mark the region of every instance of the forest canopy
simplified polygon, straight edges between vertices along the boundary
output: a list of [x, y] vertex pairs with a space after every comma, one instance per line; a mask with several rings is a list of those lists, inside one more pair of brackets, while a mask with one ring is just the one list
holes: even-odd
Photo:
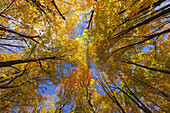
[[170, 33], [170, 4], [169, 0], [1, 0], [0, 3], [0, 113], [78, 113], [138, 113], [143, 112], [150, 113], [155, 112], [168, 113], [170, 105], [170, 51], [169, 47]]

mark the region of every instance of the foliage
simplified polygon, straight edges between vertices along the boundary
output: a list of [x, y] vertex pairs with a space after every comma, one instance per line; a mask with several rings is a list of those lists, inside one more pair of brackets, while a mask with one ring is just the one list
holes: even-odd
[[[169, 26], [170, 6], [168, 0], [83, 0], [28, 0], [4, 0], [0, 2], [0, 94], [0, 112], [4, 113], [9, 112], [59, 113], [64, 112], [68, 112], [72, 113], [77, 112], [95, 113], [132, 112], [144, 112], [148, 113], [155, 112], [168, 112], [170, 92], [169, 94], [170, 84], [169, 83], [170, 65], [169, 40], [170, 36], [169, 34], [170, 30]], [[52, 86], [56, 88], [55, 93], [46, 94]]]

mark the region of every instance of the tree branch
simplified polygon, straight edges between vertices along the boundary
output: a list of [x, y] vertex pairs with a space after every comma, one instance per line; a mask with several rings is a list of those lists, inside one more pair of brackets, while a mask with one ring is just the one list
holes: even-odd
[[61, 13], [54, 1], [54, 0], [51, 1], [51, 2], [55, 7], [62, 18], [62, 19], [67, 20], [65, 18]]
[[163, 32], [153, 34], [148, 36], [141, 36], [143, 37], [147, 38], [146, 39], [142, 41], [140, 41], [136, 43], [125, 46], [118, 49], [110, 53], [110, 55], [112, 55], [116, 52], [123, 49], [128, 48], [133, 46], [142, 44], [143, 43], [156, 37], [157, 36], [159, 36], [166, 33], [170, 32], [170, 29], [169, 29], [162, 31]]
[[13, 0], [5, 10], [0, 13], [1, 16], [12, 4], [13, 4], [15, 0]]
[[61, 57], [65, 57], [63, 56], [53, 56], [51, 57], [38, 58], [34, 59], [20, 60], [14, 60], [2, 62], [0, 62], [0, 67], [8, 67], [16, 64], [25, 63], [34, 62], [44, 60], [50, 59], [54, 59], [61, 60]]
[[[150, 22], [164, 15], [169, 13], [170, 12], [170, 8], [169, 8], [165, 10], [164, 10], [161, 12], [147, 19], [142, 22], [135, 25], [131, 27], [126, 30], [120, 32], [114, 35], [116, 37], [114, 38], [119, 38], [120, 36], [125, 34], [131, 31], [136, 28], [149, 23]], [[108, 42], [112, 40], [111, 35], [107, 38], [106, 42], [107, 41]]]
[[27, 64], [24, 69], [22, 73], [17, 76], [16, 76], [13, 78], [7, 83], [4, 85], [9, 85], [10, 84], [16, 79], [19, 77], [20, 77], [25, 73], [26, 69], [26, 68], [28, 64]]
[[135, 65], [143, 68], [155, 71], [161, 72], [166, 74], [170, 74], [170, 71], [167, 70], [163, 70], [152, 68], [138, 64], [130, 61], [125, 61], [121, 60], [122, 62]]
[[5, 31], [16, 34], [22, 37], [24, 37], [30, 39], [39, 44], [40, 43], [33, 38], [35, 38], [39, 37], [39, 35], [37, 36], [29, 36], [24, 34], [18, 33], [18, 32], [4, 27], [0, 27], [0, 30]]
[[25, 48], [25, 46], [20, 46], [8, 44], [0, 44], [0, 46], [7, 46], [20, 48]]

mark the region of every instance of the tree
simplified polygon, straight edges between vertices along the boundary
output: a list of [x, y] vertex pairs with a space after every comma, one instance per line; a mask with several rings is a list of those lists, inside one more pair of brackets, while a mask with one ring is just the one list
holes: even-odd
[[[112, 0], [77, 0], [51, 0], [5, 0], [0, 2], [0, 83], [0, 112], [52, 112], [56, 113], [67, 112], [85, 112], [90, 113], [111, 112], [144, 112], [148, 113], [155, 112], [168, 112], [169, 86], [169, 76], [170, 72], [169, 55], [169, 47], [168, 43], [169, 37], [169, 12], [170, 12], [168, 0], [126, 0], [122, 1]], [[44, 95], [52, 85], [57, 87], [55, 94], [48, 95]]]
[[[154, 1], [135, 1], [129, 2], [125, 1], [111, 2], [105, 2], [105, 5], [102, 5], [98, 8], [95, 21], [96, 21], [96, 26], [92, 32], [94, 36], [95, 43], [97, 56], [99, 60], [97, 61], [99, 66], [98, 67], [101, 72], [101, 75], [105, 77], [99, 82], [106, 93], [109, 97], [119, 108], [120, 112], [126, 112], [130, 110], [137, 112], [141, 111], [148, 112], [167, 111], [168, 104], [167, 99], [169, 96], [168, 83], [169, 79], [167, 77], [170, 73], [168, 63], [164, 63], [169, 61], [167, 39], [168, 41], [169, 35], [166, 34], [169, 33], [169, 20], [167, 19], [169, 16], [169, 4], [164, 0]], [[100, 1], [102, 2], [98, 4], [104, 4], [104, 1]], [[167, 83], [166, 85], [163, 83]]]

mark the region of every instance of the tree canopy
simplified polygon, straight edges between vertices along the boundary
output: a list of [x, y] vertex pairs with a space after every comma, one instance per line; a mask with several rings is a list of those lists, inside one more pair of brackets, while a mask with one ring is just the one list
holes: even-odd
[[170, 105], [170, 52], [169, 46], [170, 34], [170, 4], [168, 0], [1, 0], [0, 3], [0, 112], [5, 113], [12, 112], [21, 113], [88, 113], [135, 113], [144, 112], [148, 113], [157, 112], [163, 112], [168, 113]]

